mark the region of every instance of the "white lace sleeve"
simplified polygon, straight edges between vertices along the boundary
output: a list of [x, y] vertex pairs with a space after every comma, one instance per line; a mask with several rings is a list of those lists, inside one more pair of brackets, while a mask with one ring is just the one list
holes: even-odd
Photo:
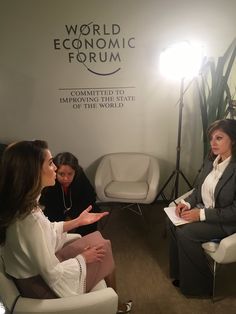
[[35, 213], [34, 218], [34, 223], [29, 224], [24, 236], [26, 240], [27, 249], [30, 254], [31, 262], [38, 268], [38, 272], [58, 296], [63, 297], [84, 293], [84, 284], [86, 276], [86, 265], [82, 255], [78, 258], [72, 258], [60, 263], [55, 254], [55, 247], [60, 246], [63, 242], [62, 238], [63, 236], [62, 227], [61, 223], [54, 224], [50, 223], [44, 215], [39, 213]]

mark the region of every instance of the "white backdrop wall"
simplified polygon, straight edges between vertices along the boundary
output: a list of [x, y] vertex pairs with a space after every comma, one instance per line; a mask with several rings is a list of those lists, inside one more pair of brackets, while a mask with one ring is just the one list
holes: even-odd
[[[92, 180], [99, 158], [103, 155], [111, 152], [126, 151], [148, 152], [160, 158], [162, 183], [175, 167], [178, 112], [179, 82], [171, 82], [160, 75], [158, 65], [160, 52], [169, 45], [180, 40], [199, 41], [204, 44], [208, 55], [216, 58], [222, 54], [235, 36], [235, 22], [236, 2], [232, 0], [145, 0], [123, 0], [119, 1], [103, 0], [0, 0], [0, 142], [10, 142], [14, 140], [41, 138], [48, 141], [53, 154], [67, 150], [76, 154]], [[187, 176], [193, 178], [200, 166], [202, 158], [201, 123], [198, 107], [193, 98], [194, 90], [192, 86], [186, 95], [183, 118], [183, 135], [181, 159], [181, 167]], [[85, 40], [95, 43], [90, 47], [85, 48]], [[79, 52], [81, 60], [75, 59]], [[75, 48], [78, 42], [82, 47]]]

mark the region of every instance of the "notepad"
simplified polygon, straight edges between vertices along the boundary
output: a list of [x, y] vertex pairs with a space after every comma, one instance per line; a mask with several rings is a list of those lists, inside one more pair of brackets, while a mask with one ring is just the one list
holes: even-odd
[[176, 207], [167, 207], [165, 208], [164, 209], [164, 210], [169, 218], [171, 220], [173, 224], [177, 226], [185, 224], [191, 222], [189, 221], [188, 221], [182, 218], [177, 216], [175, 212]]

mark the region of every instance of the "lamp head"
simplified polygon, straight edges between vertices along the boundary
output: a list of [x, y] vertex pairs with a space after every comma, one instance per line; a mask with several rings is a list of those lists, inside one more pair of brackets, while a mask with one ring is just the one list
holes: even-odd
[[162, 74], [166, 76], [174, 79], [191, 78], [199, 74], [199, 71], [201, 67], [203, 59], [203, 46], [195, 44], [191, 44], [187, 41], [182, 42], [176, 43], [167, 48], [163, 50], [160, 56], [160, 70]]

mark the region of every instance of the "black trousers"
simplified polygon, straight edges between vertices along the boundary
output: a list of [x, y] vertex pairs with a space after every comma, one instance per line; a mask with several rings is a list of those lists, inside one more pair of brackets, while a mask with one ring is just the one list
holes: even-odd
[[168, 218], [168, 225], [170, 241], [169, 263], [170, 269], [170, 276], [171, 278], [180, 280], [180, 289], [183, 294], [191, 296], [210, 296], [212, 293], [213, 277], [208, 265], [206, 256], [201, 246], [202, 243], [215, 239], [221, 239], [228, 236], [219, 224], [212, 224], [205, 222], [195, 222], [175, 227]]

